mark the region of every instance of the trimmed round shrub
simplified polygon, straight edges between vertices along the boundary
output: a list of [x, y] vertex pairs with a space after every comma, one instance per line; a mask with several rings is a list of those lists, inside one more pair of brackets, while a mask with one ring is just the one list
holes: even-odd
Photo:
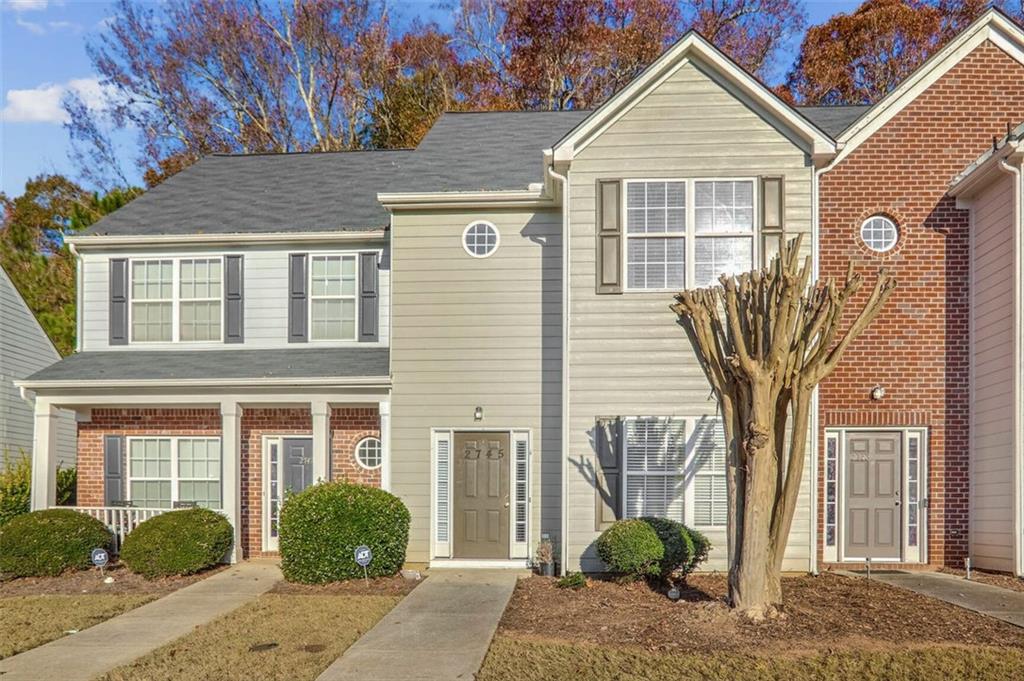
[[710, 544], [704, 535], [687, 527], [681, 523], [669, 519], [653, 517], [644, 517], [639, 519], [650, 526], [662, 544], [664, 554], [660, 564], [660, 577], [665, 578], [672, 576], [684, 576], [694, 570], [697, 565], [706, 559]]
[[171, 511], [151, 518], [143, 522], [126, 537], [121, 548], [120, 559], [134, 572], [149, 578], [193, 574], [213, 566], [223, 559], [233, 542], [233, 528], [225, 516], [204, 507]]
[[662, 562], [665, 554], [664, 546], [653, 528], [641, 519], [618, 520], [600, 535], [596, 543], [597, 554], [611, 572], [625, 579], [638, 579], [660, 575]]
[[49, 509], [19, 515], [0, 527], [0, 574], [12, 577], [43, 576], [56, 576], [67, 570], [85, 569], [91, 566], [91, 551], [97, 548], [109, 549], [112, 537], [105, 525], [98, 520], [82, 513], [67, 509]]
[[391, 576], [399, 572], [405, 561], [409, 533], [410, 513], [399, 498], [381, 489], [343, 482], [325, 482], [310, 487], [286, 500], [281, 510], [280, 531], [281, 570], [288, 581], [316, 584], [364, 577], [364, 570], [354, 561], [355, 548], [365, 544], [372, 550], [372, 560], [366, 570], [369, 577]]

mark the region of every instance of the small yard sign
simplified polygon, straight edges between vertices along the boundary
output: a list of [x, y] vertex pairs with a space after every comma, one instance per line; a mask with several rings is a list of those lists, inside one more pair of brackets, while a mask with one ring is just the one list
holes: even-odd
[[367, 567], [370, 563], [372, 559], [372, 553], [369, 547], [365, 545], [359, 545], [354, 552], [354, 558], [356, 563], [364, 569], [364, 580], [368, 583]]
[[96, 566], [102, 568], [109, 562], [109, 556], [107, 551], [102, 548], [97, 548], [92, 550], [91, 555], [91, 561]]

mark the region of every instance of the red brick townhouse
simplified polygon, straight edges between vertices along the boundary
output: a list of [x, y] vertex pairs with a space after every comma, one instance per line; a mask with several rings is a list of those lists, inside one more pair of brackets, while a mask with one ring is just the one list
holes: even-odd
[[[975, 268], [971, 249], [986, 248], [969, 214], [949, 191], [952, 180], [1024, 118], [1024, 35], [1008, 20], [994, 10], [977, 21], [835, 138], [840, 152], [819, 174], [819, 273], [841, 278], [851, 260], [868, 279], [881, 267], [889, 268], [898, 279], [898, 289], [873, 325], [849, 350], [843, 362], [819, 391], [818, 556], [827, 565], [854, 562], [960, 567], [970, 554], [978, 566], [1020, 572], [1020, 524], [1016, 530], [1015, 560], [990, 561], [985, 517], [991, 504], [1021, 505], [1020, 496], [970, 502], [983, 459], [985, 421], [976, 414], [986, 403], [972, 391], [981, 380], [972, 365], [972, 351], [983, 339], [985, 319], [971, 330], [978, 301], [973, 294], [984, 279], [1008, 274]], [[1019, 472], [1005, 471], [1007, 485], [1014, 476], [1019, 490]], [[1018, 402], [1015, 418], [1019, 424], [1022, 413]]]
[[822, 274], [842, 274], [851, 259], [867, 273], [884, 264], [897, 270], [899, 293], [818, 396], [819, 412], [783, 568], [813, 572], [823, 564], [871, 561], [923, 565], [954, 564], [996, 534], [981, 521], [1020, 513], [1020, 484], [1008, 495], [989, 485], [996, 469], [971, 464], [989, 446], [1019, 467], [1020, 456], [982, 432], [983, 412], [971, 411], [972, 328], [971, 269], [971, 215], [950, 194], [950, 185], [1024, 110], [1024, 34], [995, 10], [986, 14], [889, 96], [872, 107], [792, 108], [696, 33], [685, 35], [623, 89], [593, 111], [444, 114], [414, 151], [216, 156], [204, 159], [71, 239], [79, 258], [79, 352], [19, 382], [35, 405], [34, 508], [54, 503], [55, 414], [74, 410], [79, 426], [80, 504], [121, 532], [180, 503], [220, 508], [236, 527], [235, 559], [277, 550], [276, 517], [283, 494], [327, 478], [378, 484], [399, 496], [412, 512], [408, 560], [439, 566], [525, 566], [543, 538], [554, 540], [562, 569], [601, 570], [593, 541], [615, 519], [655, 514], [688, 523], [711, 537], [710, 570], [726, 566], [725, 446], [720, 415], [700, 365], [667, 304], [674, 292], [767, 263], [783, 238], [805, 233], [805, 248]]

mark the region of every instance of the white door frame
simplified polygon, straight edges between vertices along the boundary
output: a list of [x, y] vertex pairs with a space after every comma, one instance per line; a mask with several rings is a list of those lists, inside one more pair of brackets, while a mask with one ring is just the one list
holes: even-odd
[[[846, 460], [845, 434], [852, 432], [882, 432], [902, 434], [902, 456], [900, 481], [901, 497], [901, 556], [895, 559], [872, 559], [872, 563], [926, 563], [928, 555], [928, 498], [929, 494], [928, 473], [928, 429], [924, 427], [859, 426], [855, 427], [831, 427], [825, 429], [825, 464], [823, 468], [825, 492], [822, 498], [824, 521], [821, 534], [825, 562], [866, 562], [863, 557], [845, 555], [844, 529], [846, 504], [845, 470]], [[917, 546], [911, 546], [908, 529], [911, 506], [911, 485], [917, 485], [916, 499], [917, 511]], [[835, 506], [833, 544], [827, 544], [830, 485], [834, 486]], [[828, 466], [831, 439], [836, 453], [835, 479], [828, 479]], [[911, 456], [912, 440], [916, 449], [916, 480], [911, 477]]]
[[263, 552], [279, 552], [279, 538], [271, 536], [270, 530], [271, 520], [270, 471], [270, 447], [277, 447], [277, 482], [279, 510], [283, 502], [284, 476], [281, 455], [282, 457], [283, 439], [307, 439], [312, 440], [312, 435], [302, 434], [263, 434], [261, 441], [261, 476], [262, 480], [261, 499], [261, 520]]
[[[432, 566], [463, 567], [509, 567], [514, 562], [516, 567], [526, 566], [530, 556], [529, 545], [532, 527], [532, 468], [533, 438], [531, 429], [502, 427], [461, 427], [457, 428], [435, 428], [431, 430], [430, 441], [431, 450], [430, 487], [431, 492], [430, 517], [430, 557]], [[455, 433], [473, 433], [478, 432], [508, 434], [510, 439], [509, 474], [510, 505], [509, 510], [509, 560], [461, 559], [452, 557], [454, 542], [450, 535], [454, 528], [452, 513], [453, 507], [451, 495], [454, 483], [454, 453], [452, 447]], [[438, 462], [439, 444], [442, 440], [448, 442], [447, 498], [441, 500], [438, 486]], [[525, 443], [526, 448], [525, 475], [526, 487], [524, 500], [517, 497], [516, 483], [517, 443]], [[516, 542], [516, 508], [519, 503], [525, 503], [525, 540]], [[438, 536], [439, 507], [442, 503], [447, 512], [447, 530], [449, 534], [447, 541], [441, 541]]]

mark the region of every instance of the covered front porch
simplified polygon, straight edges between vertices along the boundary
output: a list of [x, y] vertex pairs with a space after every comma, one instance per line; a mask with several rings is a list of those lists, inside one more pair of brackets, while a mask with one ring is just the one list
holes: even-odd
[[[45, 370], [20, 384], [26, 398], [34, 400], [35, 424], [31, 504], [34, 511], [56, 505], [56, 416], [59, 409], [75, 412], [78, 432], [76, 509], [100, 519], [111, 529], [117, 546], [142, 521], [177, 507], [204, 506], [220, 511], [231, 521], [235, 535], [231, 561], [277, 552], [277, 517], [285, 495], [324, 480], [346, 480], [390, 489], [390, 381], [386, 375], [217, 377], [216, 361], [240, 351], [189, 352], [211, 374], [210, 378], [151, 379], [127, 378], [48, 378]], [[310, 373], [313, 369], [297, 370], [295, 362], [309, 351], [297, 351], [287, 367], [293, 372]], [[267, 373], [271, 365], [255, 363], [252, 373]], [[119, 353], [136, 363], [138, 354], [165, 355], [169, 353]], [[376, 367], [363, 363], [363, 372]]]

